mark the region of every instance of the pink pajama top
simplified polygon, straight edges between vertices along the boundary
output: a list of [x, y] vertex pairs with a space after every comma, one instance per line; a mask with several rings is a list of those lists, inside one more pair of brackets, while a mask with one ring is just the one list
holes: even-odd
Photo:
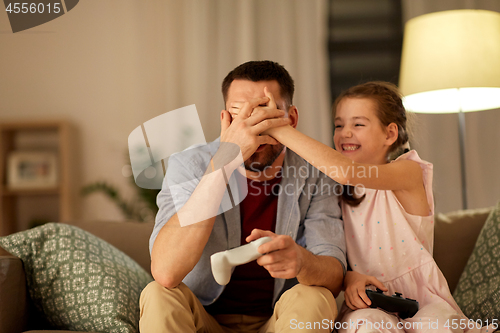
[[421, 160], [414, 150], [400, 156], [397, 160], [409, 159], [420, 164], [423, 174], [424, 185], [430, 210], [427, 216], [415, 216], [407, 213], [391, 190], [383, 190], [365, 189], [366, 196], [358, 207], [352, 207], [342, 202], [342, 207], [347, 247], [347, 256], [351, 269], [360, 273], [373, 276], [383, 283], [390, 291], [385, 294], [392, 295], [396, 292], [401, 292], [403, 297], [417, 300], [421, 308], [428, 304], [439, 302], [445, 302], [455, 311], [462, 315], [451, 294], [446, 280], [432, 257], [434, 230], [434, 208], [432, 188], [432, 179], [433, 167], [431, 163]]

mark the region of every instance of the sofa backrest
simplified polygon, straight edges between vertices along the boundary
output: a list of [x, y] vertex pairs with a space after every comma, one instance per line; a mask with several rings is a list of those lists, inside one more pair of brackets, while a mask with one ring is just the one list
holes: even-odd
[[[454, 290], [476, 242], [477, 238], [486, 219], [492, 208], [481, 208], [483, 209], [464, 210], [442, 214], [436, 214], [435, 219], [434, 258], [447, 280], [451, 291]], [[79, 221], [70, 223], [105, 240], [127, 254], [149, 273], [150, 271], [149, 239], [154, 226], [153, 222], [149, 223], [105, 221]]]
[[125, 221], [75, 221], [70, 224], [89, 232], [116, 247], [134, 260], [150, 274], [149, 239], [154, 226], [154, 222], [144, 223]]
[[492, 208], [483, 208], [481, 209], [462, 210], [445, 214], [437, 214], [435, 217], [434, 258], [436, 262], [446, 278], [450, 289], [453, 292], [473, 250], [478, 236]]

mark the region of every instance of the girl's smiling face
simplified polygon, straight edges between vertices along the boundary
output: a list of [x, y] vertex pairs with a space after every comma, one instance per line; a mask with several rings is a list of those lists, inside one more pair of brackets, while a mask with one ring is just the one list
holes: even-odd
[[334, 122], [335, 126], [334, 139], [335, 148], [340, 153], [358, 163], [375, 164], [383, 164], [387, 163], [387, 157], [390, 146], [394, 143], [397, 138], [397, 127], [393, 122], [385, 128], [381, 123], [377, 115], [376, 109], [377, 105], [375, 101], [369, 98], [358, 98], [346, 97], [339, 102], [337, 106]]

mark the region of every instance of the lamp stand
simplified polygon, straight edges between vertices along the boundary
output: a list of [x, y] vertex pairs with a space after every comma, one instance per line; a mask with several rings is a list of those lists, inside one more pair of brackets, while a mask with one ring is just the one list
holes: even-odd
[[465, 114], [461, 107], [458, 113], [459, 137], [460, 162], [461, 168], [461, 174], [462, 196], [462, 205], [463, 209], [467, 209], [468, 205], [467, 204], [467, 190], [466, 177], [465, 154]]

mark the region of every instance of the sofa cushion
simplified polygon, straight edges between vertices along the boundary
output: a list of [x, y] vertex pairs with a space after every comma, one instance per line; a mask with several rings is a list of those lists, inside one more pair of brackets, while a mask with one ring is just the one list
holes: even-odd
[[137, 332], [139, 316], [139, 297], [142, 290], [152, 279], [146, 271], [122, 252], [101, 239], [77, 227], [58, 223], [50, 223], [37, 228], [0, 238], [0, 246], [23, 260], [29, 292], [35, 305], [43, 314], [54, 328], [64, 330], [106, 332]]
[[478, 237], [473, 251], [461, 276], [454, 294], [454, 298], [466, 316], [475, 320], [480, 319], [484, 322], [500, 318], [500, 201], [489, 215]]

